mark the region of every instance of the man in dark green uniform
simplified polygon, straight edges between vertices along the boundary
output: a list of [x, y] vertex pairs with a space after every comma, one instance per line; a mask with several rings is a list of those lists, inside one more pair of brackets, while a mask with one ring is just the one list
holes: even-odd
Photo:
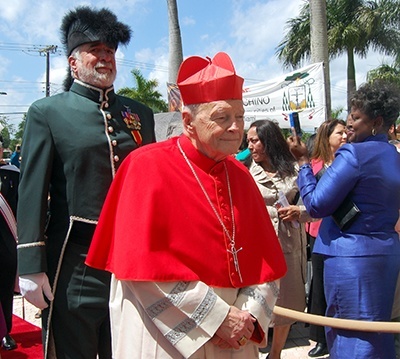
[[42, 320], [45, 357], [80, 359], [111, 358], [111, 350], [108, 305], [110, 275], [105, 272], [86, 267], [84, 262], [105, 196], [121, 162], [131, 151], [143, 145], [155, 141], [153, 113], [149, 108], [138, 102], [115, 94], [113, 84], [116, 74], [115, 53], [119, 43], [125, 44], [130, 41], [131, 29], [118, 21], [115, 15], [107, 9], [98, 10], [87, 7], [78, 7], [65, 15], [61, 26], [62, 40], [67, 52], [71, 81], [65, 81], [66, 92], [36, 101], [30, 108], [27, 114], [22, 150], [21, 177], [17, 217], [19, 242], [18, 253], [21, 292], [27, 300], [39, 308], [43, 309]]

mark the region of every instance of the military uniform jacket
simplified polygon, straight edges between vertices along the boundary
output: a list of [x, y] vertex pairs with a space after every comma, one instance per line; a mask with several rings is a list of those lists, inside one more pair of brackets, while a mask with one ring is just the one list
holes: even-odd
[[[62, 248], [75, 224], [96, 224], [109, 187], [122, 160], [133, 150], [142, 145], [155, 141], [153, 112], [149, 108], [138, 102], [115, 94], [113, 88], [102, 90], [76, 80], [68, 92], [38, 100], [31, 106], [27, 114], [22, 150], [21, 174], [17, 217], [19, 242], [18, 249], [19, 275], [41, 272], [48, 272], [50, 266], [50, 278], [54, 273], [56, 263], [61, 255]], [[79, 226], [76, 235], [89, 245], [93, 231], [85, 231], [85, 227]]]

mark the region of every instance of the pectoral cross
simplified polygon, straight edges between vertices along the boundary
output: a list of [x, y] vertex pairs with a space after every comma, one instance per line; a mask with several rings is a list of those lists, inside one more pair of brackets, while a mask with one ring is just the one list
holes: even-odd
[[234, 245], [235, 244], [231, 244], [231, 250], [227, 249], [228, 252], [232, 254], [234, 261], [234, 263], [235, 269], [239, 276], [241, 282], [243, 282], [240, 270], [238, 259], [238, 252], [242, 250], [243, 249], [242, 247], [237, 250]]

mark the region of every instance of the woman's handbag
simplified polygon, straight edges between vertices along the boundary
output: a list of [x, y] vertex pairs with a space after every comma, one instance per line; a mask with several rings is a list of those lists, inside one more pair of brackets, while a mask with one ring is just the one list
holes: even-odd
[[[345, 199], [335, 212], [331, 216], [341, 231], [347, 230], [359, 215], [361, 212], [355, 203], [347, 196]], [[321, 178], [327, 168], [324, 166], [315, 176], [317, 181]]]
[[337, 224], [341, 231], [347, 230], [359, 215], [361, 212], [355, 203], [348, 197], [346, 198], [335, 212], [331, 216], [336, 224]]

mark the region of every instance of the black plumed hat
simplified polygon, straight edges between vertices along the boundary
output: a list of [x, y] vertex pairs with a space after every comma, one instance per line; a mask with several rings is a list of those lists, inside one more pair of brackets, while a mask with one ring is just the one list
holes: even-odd
[[83, 44], [93, 42], [101, 42], [116, 49], [120, 43], [125, 44], [129, 43], [131, 35], [131, 31], [130, 27], [118, 21], [116, 15], [109, 10], [105, 8], [98, 10], [85, 6], [81, 6], [69, 11], [64, 17], [61, 24], [62, 42], [65, 48], [68, 57], [76, 47]]

